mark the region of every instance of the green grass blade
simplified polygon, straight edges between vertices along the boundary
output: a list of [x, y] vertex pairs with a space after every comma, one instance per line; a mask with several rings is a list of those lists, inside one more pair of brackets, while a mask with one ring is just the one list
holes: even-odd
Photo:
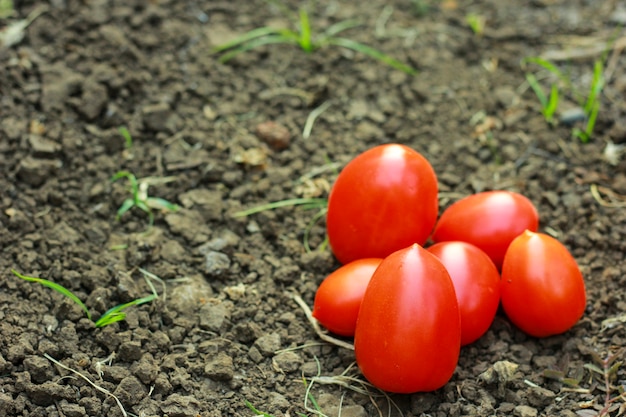
[[553, 84], [551, 88], [551, 91], [547, 105], [543, 110], [545, 119], [549, 122], [552, 122], [555, 114], [558, 107], [559, 99], [559, 93], [557, 85]]
[[91, 315], [88, 309], [84, 303], [72, 292], [61, 285], [45, 279], [41, 278], [26, 276], [13, 269], [10, 271], [16, 276], [21, 279], [31, 282], [39, 283], [44, 286], [54, 290], [63, 295], [69, 298], [82, 308], [81, 309], [85, 312], [87, 317], [91, 320]]
[[149, 197], [146, 201], [147, 206], [152, 209], [163, 210], [174, 212], [179, 210], [181, 208], [177, 204], [169, 202], [169, 201], [162, 198], [154, 197]]
[[344, 20], [336, 23], [328, 27], [324, 32], [326, 38], [331, 38], [344, 31], [352, 28], [360, 26], [361, 24], [360, 22], [354, 19], [347, 19], [349, 20]]
[[273, 416], [267, 413], [263, 412], [260, 411], [253, 406], [249, 401], [245, 400], [244, 401], [245, 405], [253, 412], [257, 415], [265, 417], [273, 417]]
[[602, 62], [598, 60], [594, 64], [594, 71], [591, 85], [589, 95], [585, 104], [584, 108], [584, 112], [589, 116], [593, 109], [604, 86], [603, 70], [604, 70]]
[[528, 57], [521, 62], [525, 63], [533, 63], [542, 67], [556, 76], [563, 82], [569, 86], [571, 84], [570, 80], [566, 77], [556, 65], [542, 58], [538, 57]]
[[119, 171], [111, 177], [111, 182], [114, 182], [122, 178], [127, 178], [131, 186], [131, 193], [135, 201], [138, 199], [139, 188], [137, 179], [135, 175], [128, 171]]
[[232, 215], [235, 217], [246, 217], [250, 215], [269, 210], [285, 207], [301, 205], [320, 204], [320, 206], [327, 203], [327, 200], [322, 198], [297, 198], [295, 199], [288, 199], [266, 204], [249, 209], [237, 212]]
[[300, 26], [299, 45], [305, 52], [309, 53], [313, 52], [315, 48], [312, 42], [311, 28], [309, 19], [308, 14], [304, 8], [299, 9]]
[[233, 40], [217, 46], [213, 48], [212, 52], [217, 53], [225, 51], [242, 45], [254, 39], [270, 35], [276, 35], [281, 33], [285, 29], [279, 29], [268, 27], [259, 27], [261, 28], [254, 29], [234, 39]]
[[132, 148], [133, 144], [133, 140], [131, 135], [127, 128], [124, 126], [122, 126], [118, 129], [125, 141], [125, 148], [128, 149]]
[[419, 72], [410, 66], [403, 63], [367, 45], [345, 38], [337, 37], [327, 39], [327, 42], [330, 44], [347, 48], [364, 54], [382, 62], [396, 69], [404, 72], [410, 75], [415, 75]]
[[220, 63], [225, 63], [241, 53], [254, 49], [261, 46], [272, 44], [292, 44], [299, 45], [299, 35], [294, 32], [290, 32], [289, 37], [282, 34], [275, 35], [254, 39], [222, 55], [219, 59]]
[[542, 112], [548, 105], [548, 100], [539, 83], [534, 75], [530, 73], [526, 73], [526, 79], [529, 85], [534, 92], [538, 99], [540, 103], [542, 108]]
[[[110, 309], [105, 312], [95, 323], [96, 327], [103, 327], [107, 325], [125, 319], [125, 314], [121, 311], [129, 307], [136, 306], [153, 301], [159, 296], [153, 293], [151, 295], [134, 300], [127, 303], [121, 304]], [[123, 316], [120, 318], [121, 314]]]
[[135, 206], [135, 202], [134, 201], [130, 199], [126, 199], [119, 208], [116, 215], [116, 219], [118, 220], [128, 211], [133, 207]]

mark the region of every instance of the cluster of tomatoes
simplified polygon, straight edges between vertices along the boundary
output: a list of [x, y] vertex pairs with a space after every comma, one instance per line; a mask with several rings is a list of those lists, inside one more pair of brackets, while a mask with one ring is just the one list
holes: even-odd
[[[544, 337], [565, 332], [579, 320], [585, 310], [586, 298], [583, 278], [575, 260], [564, 246], [554, 238], [538, 232], [538, 214], [532, 203], [520, 194], [508, 191], [490, 191], [472, 195], [453, 203], [438, 219], [438, 188], [436, 174], [427, 160], [415, 150], [400, 144], [387, 144], [372, 148], [356, 157], [342, 170], [331, 191], [328, 202], [327, 231], [332, 252], [343, 265], [324, 280], [316, 293], [313, 316], [332, 333], [354, 338], [356, 360], [364, 376], [377, 387], [388, 392], [405, 393], [436, 390], [446, 384], [452, 376], [458, 361], [461, 346], [474, 342], [488, 330], [500, 305], [511, 321], [522, 330], [535, 337]], [[436, 244], [423, 248], [429, 238]]]

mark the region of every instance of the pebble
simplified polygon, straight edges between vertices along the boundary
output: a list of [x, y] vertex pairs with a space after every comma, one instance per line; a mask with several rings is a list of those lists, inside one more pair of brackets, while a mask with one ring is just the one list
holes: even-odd
[[280, 353], [273, 358], [273, 362], [278, 369], [278, 371], [287, 372], [293, 372], [299, 370], [303, 362], [302, 358], [294, 352], [290, 351]]
[[280, 349], [281, 345], [281, 339], [279, 333], [272, 333], [259, 337], [254, 343], [254, 345], [262, 355], [268, 357], [274, 355], [274, 351], [275, 352]]
[[513, 411], [513, 415], [517, 417], [535, 417], [539, 414], [538, 413], [537, 409], [529, 406], [523, 405], [517, 405]]
[[225, 254], [221, 252], [213, 251], [208, 251], [205, 255], [205, 272], [210, 276], [221, 276], [230, 268], [231, 262], [230, 258]]
[[199, 326], [204, 330], [215, 332], [219, 332], [225, 321], [230, 315], [229, 310], [224, 303], [220, 302], [215, 303], [207, 303], [200, 309], [199, 316]]
[[287, 148], [291, 141], [291, 134], [286, 127], [273, 121], [268, 121], [260, 123], [256, 126], [255, 131], [257, 137], [274, 149], [277, 150], [282, 150]]
[[208, 361], [205, 365], [204, 372], [207, 377], [214, 380], [223, 381], [228, 381], [234, 378], [234, 370], [233, 359], [228, 355], [222, 352], [220, 352], [212, 359]]
[[186, 396], [176, 393], [169, 396], [160, 406], [160, 408], [163, 414], [173, 417], [195, 417], [199, 415], [200, 407], [200, 402], [191, 396]]

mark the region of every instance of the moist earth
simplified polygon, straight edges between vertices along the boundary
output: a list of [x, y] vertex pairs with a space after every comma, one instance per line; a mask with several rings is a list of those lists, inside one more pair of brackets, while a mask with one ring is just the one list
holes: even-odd
[[[14, 14], [1, 20], [0, 76], [0, 416], [125, 416], [215, 417], [255, 415], [245, 402], [272, 416], [314, 415], [315, 403], [327, 416], [622, 416], [625, 372], [620, 366], [626, 341], [626, 162], [620, 153], [626, 142], [624, 49], [624, 2], [544, 0], [531, 1], [322, 1], [306, 3], [314, 33], [349, 18], [361, 24], [341, 34], [390, 55], [420, 71], [414, 77], [360, 53], [330, 45], [308, 54], [293, 45], [266, 45], [221, 63], [211, 49], [259, 26], [288, 27], [297, 22], [298, 2], [232, 1], [112, 0], [16, 0]], [[310, 306], [320, 281], [339, 265], [324, 244], [324, 220], [313, 222], [318, 210], [287, 207], [242, 217], [233, 216], [241, 210], [286, 199], [325, 197], [339, 169], [357, 153], [390, 141], [409, 145], [427, 157], [439, 176], [441, 210], [461, 197], [484, 190], [505, 189], [522, 192], [539, 208], [542, 230], [560, 239], [577, 259], [586, 281], [588, 301], [583, 319], [567, 333], [539, 340], [522, 334], [500, 312], [486, 335], [463, 350], [453, 379], [437, 392], [387, 396], [364, 384], [351, 350], [321, 341], [294, 298], [299, 296]], [[603, 62], [604, 88], [591, 141], [584, 143], [572, 135], [572, 128], [584, 128], [578, 102], [562, 82], [556, 123], [547, 123], [524, 74], [533, 72], [546, 93], [557, 78], [537, 65], [522, 66], [523, 58], [539, 55], [556, 63], [573, 85], [586, 96], [592, 82], [595, 61]], [[152, 294], [151, 283], [159, 298], [127, 309], [125, 320], [98, 329], [77, 304], [48, 288], [16, 278], [10, 270], [60, 283], [84, 301], [95, 320], [111, 307]], [[136, 175], [142, 192], [178, 205], [179, 211], [153, 209], [154, 226], [137, 206], [115, 219], [119, 208], [131, 196], [128, 179], [110, 180], [120, 170]], [[602, 376], [602, 361], [613, 354], [618, 365]], [[132, 144], [119, 132], [126, 125]], [[16, 32], [19, 21], [29, 24]]]

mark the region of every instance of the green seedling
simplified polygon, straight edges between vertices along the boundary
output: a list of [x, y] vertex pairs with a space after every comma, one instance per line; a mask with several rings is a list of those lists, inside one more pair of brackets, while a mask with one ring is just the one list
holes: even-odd
[[[600, 97], [604, 87], [605, 82], [604, 77], [604, 65], [606, 57], [599, 59], [594, 62], [594, 67], [592, 80], [588, 92], [585, 94], [581, 93], [573, 84], [568, 76], [561, 71], [556, 65], [544, 59], [537, 57], [530, 57], [522, 61], [522, 65], [530, 63], [536, 64], [555, 76], [567, 91], [572, 95], [574, 99], [581, 107], [585, 116], [584, 125], [583, 129], [576, 127], [572, 129], [572, 135], [585, 143], [591, 139], [595, 126], [600, 107]], [[538, 98], [542, 107], [542, 113], [547, 122], [551, 124], [556, 124], [554, 117], [559, 104], [559, 87], [556, 83], [550, 85], [550, 95], [546, 96], [536, 77], [532, 73], [527, 73], [526, 78], [527, 82]]]
[[541, 112], [547, 122], [551, 125], [555, 125], [555, 120], [554, 116], [557, 110], [559, 101], [559, 90], [557, 84], [552, 84], [550, 88], [550, 92], [549, 96], [546, 96], [536, 77], [530, 73], [526, 73], [526, 79], [529, 85], [536, 95], [541, 105]]
[[[626, 388], [623, 384], [616, 383], [618, 379], [618, 372], [623, 364], [623, 360], [619, 360], [623, 355], [626, 350], [622, 349], [615, 353], [609, 354], [604, 358], [595, 352], [591, 350], [587, 353], [592, 357], [593, 363], [587, 363], [577, 370], [573, 377], [567, 375], [565, 371], [560, 369], [548, 369], [543, 372], [543, 376], [547, 378], [558, 380], [568, 387], [563, 389], [563, 391], [580, 393], [587, 395], [592, 395], [596, 390], [600, 392], [603, 399], [602, 409], [598, 410], [591, 409], [580, 410], [577, 414], [583, 417], [608, 417], [615, 411], [620, 410], [617, 415], [622, 415], [626, 410]], [[583, 383], [585, 371], [589, 372], [589, 377], [587, 380], [588, 388], [583, 387]], [[587, 405], [592, 406], [591, 401]]]
[[486, 21], [485, 17], [476, 13], [470, 13], [465, 16], [465, 21], [476, 36], [482, 36], [484, 32]]
[[120, 128], [119, 126], [119, 133], [121, 134], [125, 141], [125, 149], [127, 149], [128, 150], [132, 148], [133, 144], [133, 140], [131, 135], [127, 128], [125, 126], [121, 126]]
[[298, 46], [306, 53], [311, 53], [327, 46], [338, 46], [361, 53], [408, 74], [413, 75], [417, 74], [417, 70], [408, 65], [403, 63], [380, 51], [369, 46], [347, 38], [336, 36], [342, 32], [360, 25], [355, 20], [345, 20], [329, 26], [323, 33], [317, 36], [313, 34], [308, 12], [302, 7], [299, 11], [299, 20], [298, 31], [287, 28], [262, 27], [254, 29], [231, 41], [218, 46], [213, 49], [213, 53], [222, 54], [218, 60], [224, 64], [241, 53], [266, 45], [275, 44], [286, 44]]
[[127, 171], [118, 171], [111, 179], [112, 183], [125, 177], [129, 182], [130, 186], [131, 197], [124, 201], [117, 211], [116, 219], [118, 220], [127, 212], [134, 207], [136, 207], [146, 213], [149, 219], [149, 225], [152, 226], [154, 222], [154, 217], [153, 210], [155, 209], [175, 212], [179, 210], [179, 206], [164, 199], [155, 197], [148, 196], [148, 189], [150, 185], [170, 182], [176, 179], [172, 177], [160, 178], [155, 178], [149, 177], [138, 181], [135, 175]]
[[[123, 310], [133, 306], [137, 306], [146, 303], [150, 302], [158, 298], [158, 294], [152, 284], [146, 278], [146, 281], [151, 288], [152, 294], [148, 296], [136, 299], [127, 303], [121, 304], [106, 311], [98, 320], [94, 321], [95, 327], [99, 328], [104, 327], [116, 322], [122, 321], [126, 318], [126, 314]], [[12, 269], [11, 272], [17, 277], [26, 281], [38, 283], [55, 291], [69, 298], [79, 306], [85, 313], [88, 319], [93, 321], [91, 313], [87, 307], [76, 295], [66, 288], [61, 285], [42, 278], [32, 277], [24, 275]]]
[[14, 14], [14, 10], [13, 1], [11, 0], [0, 0], [0, 18], [6, 18], [10, 17]]

